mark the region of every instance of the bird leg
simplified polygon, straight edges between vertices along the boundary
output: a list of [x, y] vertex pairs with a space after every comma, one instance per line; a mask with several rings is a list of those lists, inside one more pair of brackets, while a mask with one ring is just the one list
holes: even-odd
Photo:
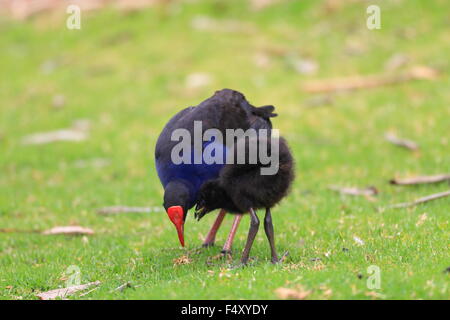
[[275, 246], [274, 231], [271, 214], [270, 208], [266, 208], [266, 212], [264, 220], [264, 226], [265, 232], [269, 242], [271, 250], [272, 262], [272, 263], [276, 263], [279, 261]]
[[231, 253], [232, 244], [237, 231], [239, 225], [243, 215], [241, 214], [239, 214], [235, 216], [231, 230], [225, 243], [221, 252], [222, 252], [222, 254], [226, 255]]
[[243, 265], [247, 264], [249, 258], [249, 254], [255, 238], [258, 231], [260, 222], [253, 208], [250, 208], [249, 212], [251, 221], [247, 241], [242, 255], [241, 262]]
[[226, 211], [223, 209], [221, 209], [215, 221], [207, 235], [202, 245], [204, 247], [208, 247], [214, 245], [215, 239], [218, 229], [219, 229], [226, 214]]

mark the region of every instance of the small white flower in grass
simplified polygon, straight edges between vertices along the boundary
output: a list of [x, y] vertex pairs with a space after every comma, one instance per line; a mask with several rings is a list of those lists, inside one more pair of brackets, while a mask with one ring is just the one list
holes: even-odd
[[353, 239], [358, 245], [364, 245], [365, 243], [362, 239], [356, 236], [354, 236]]

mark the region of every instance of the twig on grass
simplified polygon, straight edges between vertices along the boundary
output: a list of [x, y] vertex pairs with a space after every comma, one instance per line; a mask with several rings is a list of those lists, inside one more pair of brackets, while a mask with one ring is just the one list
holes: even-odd
[[415, 206], [426, 202], [445, 197], [450, 196], [450, 190], [448, 190], [443, 192], [430, 195], [417, 199], [411, 202], [400, 203], [396, 204], [390, 205], [386, 208], [405, 208]]
[[127, 282], [114, 289], [113, 291], [117, 291], [121, 292], [125, 290], [126, 288], [130, 288], [133, 287], [130, 281]]
[[399, 179], [395, 178], [388, 181], [392, 184], [397, 185], [412, 185], [425, 184], [438, 183], [446, 181], [450, 181], [450, 174], [438, 174], [440, 175], [424, 176], [418, 176], [409, 178]]
[[96, 287], [86, 292], [79, 295], [79, 297], [81, 297], [85, 296], [98, 289], [100, 288], [98, 287]]
[[45, 292], [40, 293], [35, 296], [39, 297], [42, 300], [53, 300], [59, 298], [63, 299], [67, 296], [71, 295], [79, 291], [82, 291], [87, 289], [92, 286], [96, 286], [100, 285], [100, 281], [94, 281], [96, 282], [91, 282], [86, 284], [73, 286], [59, 289], [52, 290]]

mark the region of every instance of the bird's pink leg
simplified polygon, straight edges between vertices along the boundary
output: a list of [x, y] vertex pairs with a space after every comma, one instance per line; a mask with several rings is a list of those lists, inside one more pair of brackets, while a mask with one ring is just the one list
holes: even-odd
[[215, 221], [207, 235], [204, 241], [202, 247], [206, 247], [214, 245], [215, 239], [217, 232], [220, 227], [225, 216], [226, 212], [224, 209], [221, 209]]
[[231, 253], [232, 244], [239, 225], [243, 215], [241, 214], [239, 214], [235, 216], [231, 230], [227, 239], [223, 247], [222, 252], [222, 253], [226, 254]]

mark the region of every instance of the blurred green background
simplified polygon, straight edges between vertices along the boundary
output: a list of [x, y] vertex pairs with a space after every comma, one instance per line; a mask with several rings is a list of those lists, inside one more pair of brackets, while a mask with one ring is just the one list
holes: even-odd
[[[449, 197], [406, 209], [379, 209], [391, 204], [450, 189], [448, 184], [401, 187], [387, 184], [392, 177], [450, 173], [449, 131], [450, 127], [450, 83], [449, 79], [450, 9], [449, 1], [332, 1], [218, 1], [153, 1], [97, 1], [99, 9], [81, 9], [81, 30], [68, 30], [66, 3], [48, 1], [33, 11], [19, 2], [2, 2], [0, 20], [0, 295], [3, 299], [34, 299], [37, 293], [65, 286], [67, 268], [73, 264], [81, 269], [81, 282], [102, 281], [97, 290], [78, 298], [231, 299], [285, 298], [276, 289], [287, 288], [307, 293], [307, 299], [409, 299], [426, 298], [448, 299], [448, 275], [442, 271], [449, 266]], [[242, 91], [253, 105], [274, 104], [279, 114], [273, 124], [288, 139], [296, 160], [297, 178], [291, 194], [273, 213], [279, 251], [291, 253], [283, 264], [271, 266], [268, 245], [261, 228], [251, 255], [256, 258], [251, 268], [231, 269], [228, 261], [210, 260], [217, 255], [229, 229], [231, 217], [218, 235], [218, 246], [193, 255], [190, 250], [199, 246], [214, 218], [212, 214], [198, 223], [189, 218], [186, 224], [187, 250], [179, 248], [175, 233], [161, 206], [163, 193], [154, 167], [153, 150], [158, 135], [169, 118], [184, 107], [198, 104], [222, 87]], [[416, 66], [435, 72], [433, 79], [409, 80], [368, 89], [340, 92], [310, 93], [305, 87], [312, 82], [330, 79], [347, 84], [347, 77], [397, 79]], [[67, 224], [93, 228], [95, 235], [78, 237], [41, 235], [40, 231]], [[331, 185], [359, 187], [376, 186], [380, 194], [371, 198], [341, 195], [327, 188]], [[150, 207], [152, 212], [101, 216], [96, 209], [115, 205]], [[37, 144], [33, 134], [61, 130], [81, 141], [60, 141]], [[394, 146], [385, 140], [386, 131], [415, 141], [421, 148], [414, 152]], [[381, 8], [381, 29], [368, 30], [366, 8], [373, 3]], [[380, 290], [367, 288], [367, 266], [380, 266], [382, 278]], [[246, 240], [248, 218], [244, 219], [236, 240], [234, 258], [236, 263]], [[186, 256], [189, 263], [177, 265], [175, 258]], [[114, 289], [129, 281], [132, 286], [122, 291]]]

